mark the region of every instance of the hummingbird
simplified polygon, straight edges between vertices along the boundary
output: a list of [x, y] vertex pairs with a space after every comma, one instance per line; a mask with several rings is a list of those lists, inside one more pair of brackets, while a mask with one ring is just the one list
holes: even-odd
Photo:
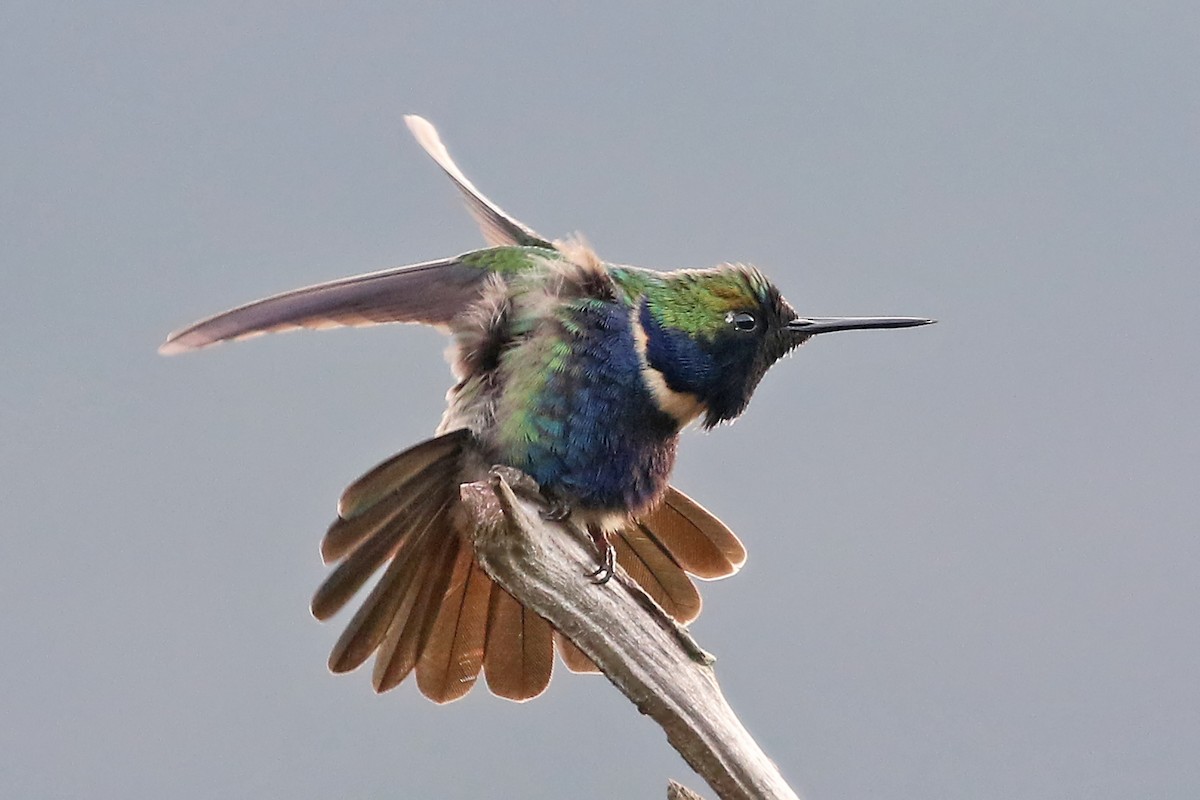
[[485, 478], [492, 464], [517, 468], [537, 483], [551, 519], [567, 519], [590, 534], [598, 551], [597, 583], [611, 576], [615, 561], [676, 621], [685, 625], [699, 614], [702, 600], [691, 578], [716, 579], [736, 573], [747, 555], [738, 537], [712, 513], [669, 483], [681, 431], [693, 423], [706, 430], [739, 417], [765, 373], [780, 358], [815, 336], [836, 331], [921, 326], [934, 320], [914, 317], [819, 317], [799, 315], [761, 271], [743, 264], [661, 271], [604, 262], [582, 239], [549, 240], [508, 214], [479, 191], [453, 161], [433, 125], [419, 116], [406, 116], [411, 133], [458, 189], [490, 246], [448, 258], [349, 277], [286, 292], [220, 313], [170, 334], [159, 352], [172, 354], [276, 331], [405, 322], [432, 325], [452, 337], [447, 355], [455, 379], [436, 436], [383, 461], [346, 488], [319, 550], [325, 563], [335, 565], [312, 599], [311, 612], [321, 621], [337, 613], [379, 572], [380, 576], [332, 649], [328, 665], [334, 673], [352, 671], [375, 655], [371, 684], [381, 693], [415, 673], [418, 689], [437, 704], [467, 695], [482, 672], [493, 694], [520, 702], [542, 694], [550, 681], [555, 649], [571, 672], [597, 671], [583, 652], [492, 581], [476, 562], [463, 534], [472, 521], [459, 500], [459, 485]]

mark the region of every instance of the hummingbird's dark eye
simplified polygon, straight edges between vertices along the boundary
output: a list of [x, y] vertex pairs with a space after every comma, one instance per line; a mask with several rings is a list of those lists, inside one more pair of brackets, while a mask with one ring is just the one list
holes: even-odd
[[754, 331], [758, 326], [758, 320], [752, 313], [746, 312], [729, 312], [726, 317], [726, 321], [739, 331]]

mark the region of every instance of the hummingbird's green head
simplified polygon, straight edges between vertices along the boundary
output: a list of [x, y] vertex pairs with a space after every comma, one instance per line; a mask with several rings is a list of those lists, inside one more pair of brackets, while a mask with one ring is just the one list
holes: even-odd
[[884, 327], [905, 327], [930, 323], [931, 319], [878, 317], [856, 318], [801, 318], [775, 287], [759, 270], [743, 265], [725, 265], [705, 270], [680, 270], [663, 275], [662, 280], [646, 287], [636, 317], [644, 334], [646, 375], [657, 402], [684, 423], [703, 412], [703, 425], [708, 428], [740, 416], [767, 370], [781, 357], [816, 334], [832, 331]]
[[725, 265], [711, 269], [678, 271], [666, 274], [662, 282], [645, 290], [638, 318], [646, 335], [646, 363], [651, 372], [658, 373], [669, 392], [696, 399], [695, 411], [704, 413], [703, 425], [710, 428], [742, 413], [759, 382], [773, 363], [808, 338], [787, 327], [797, 314], [776, 289], [758, 270], [741, 265]]

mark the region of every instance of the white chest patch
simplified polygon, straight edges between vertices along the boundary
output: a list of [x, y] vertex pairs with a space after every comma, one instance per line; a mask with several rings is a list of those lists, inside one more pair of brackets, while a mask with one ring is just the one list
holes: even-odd
[[641, 367], [642, 377], [658, 408], [676, 420], [680, 428], [685, 427], [705, 411], [705, 405], [697, 396], [689, 392], [680, 392], [669, 387], [663, 373], [649, 364], [647, 357], [647, 335], [635, 311], [630, 314], [631, 328]]

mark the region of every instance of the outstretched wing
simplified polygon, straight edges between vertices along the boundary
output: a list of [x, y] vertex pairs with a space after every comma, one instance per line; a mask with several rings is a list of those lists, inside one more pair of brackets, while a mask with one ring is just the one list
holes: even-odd
[[223, 341], [247, 338], [265, 333], [302, 328], [317, 329], [342, 326], [357, 326], [391, 322], [418, 322], [442, 327], [477, 298], [482, 280], [490, 272], [477, 257], [469, 264], [461, 257], [391, 269], [340, 279], [279, 294], [215, 315], [172, 333], [160, 348], [160, 353], [171, 354], [200, 348]]
[[511, 245], [541, 247], [551, 249], [555, 246], [527, 226], [510, 216], [478, 190], [462, 172], [452, 159], [433, 125], [420, 116], [408, 115], [404, 120], [416, 140], [453, 182], [465, 199], [468, 209], [480, 227], [486, 241], [493, 246]]
[[166, 355], [205, 347], [222, 341], [248, 338], [266, 333], [301, 328], [319, 329], [342, 326], [359, 326], [390, 322], [416, 322], [445, 327], [478, 297], [484, 277], [492, 272], [514, 272], [534, 264], [525, 248], [541, 251], [556, 250], [555, 245], [507, 214], [475, 188], [450, 157], [433, 126], [421, 117], [407, 116], [406, 121], [415, 138], [455, 184], [493, 249], [453, 258], [355, 276], [290, 291], [232, 309], [171, 333], [159, 351]]

